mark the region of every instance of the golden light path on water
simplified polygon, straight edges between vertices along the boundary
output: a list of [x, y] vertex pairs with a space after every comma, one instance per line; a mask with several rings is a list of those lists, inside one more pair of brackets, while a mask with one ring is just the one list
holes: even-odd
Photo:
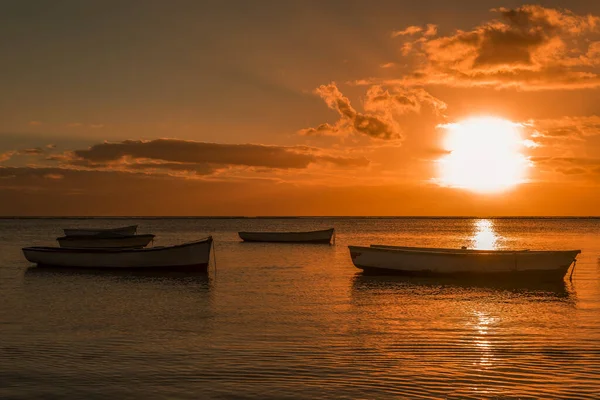
[[[153, 218], [149, 219], [93, 219], [95, 225], [110, 227], [139, 224], [145, 231], [157, 233], [162, 245], [193, 240], [203, 233], [215, 235], [218, 265], [212, 264], [208, 274], [135, 274], [56, 271], [30, 266], [19, 250], [33, 243], [50, 243], [62, 226], [85, 227], [90, 220], [0, 219], [0, 232], [6, 232], [0, 244], [0, 282], [2, 326], [0, 398], [39, 398], [126, 397], [167, 398], [244, 398], [249, 400], [269, 398], [458, 399], [598, 399], [600, 368], [600, 269], [598, 265], [600, 219], [424, 218], [303, 218], [275, 219]], [[572, 281], [542, 282], [514, 279], [464, 280], [362, 273], [352, 263], [347, 245], [368, 246], [373, 243], [444, 248], [582, 249]], [[337, 236], [335, 246], [265, 244], [256, 246], [240, 243], [238, 231], [306, 231], [323, 229], [334, 224]]]
[[471, 240], [472, 244], [472, 248], [480, 250], [493, 250], [498, 248], [499, 246], [498, 242], [500, 238], [496, 233], [494, 228], [494, 224], [492, 220], [486, 219], [482, 219], [475, 221], [474, 226], [475, 231]]

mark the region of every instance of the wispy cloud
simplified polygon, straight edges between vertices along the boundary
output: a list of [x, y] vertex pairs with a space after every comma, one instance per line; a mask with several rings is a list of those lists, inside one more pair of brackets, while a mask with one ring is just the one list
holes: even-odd
[[8, 152], [0, 153], [0, 162], [7, 161], [12, 158], [12, 156], [17, 152], [15, 151], [6, 151]]
[[351, 104], [349, 99], [341, 93], [336, 83], [333, 82], [327, 85], [322, 85], [314, 91], [325, 101], [329, 108], [338, 112], [340, 119], [333, 124], [323, 123], [315, 127], [304, 129], [298, 132], [302, 135], [314, 135], [347, 136], [353, 134], [365, 135], [372, 138], [389, 140], [402, 138], [402, 130], [396, 116], [412, 112], [420, 112], [422, 104], [427, 104], [438, 112], [446, 108], [445, 103], [430, 94], [422, 88], [406, 88], [396, 87], [389, 90], [379, 85], [373, 85], [367, 92], [364, 102], [365, 113], [358, 112]]
[[418, 26], [410, 26], [402, 30], [393, 31], [391, 37], [408, 36], [413, 36], [418, 34], [422, 34], [423, 36], [428, 37], [435, 36], [437, 33], [437, 25], [433, 24], [428, 24], [424, 27]]
[[574, 140], [582, 140], [587, 137], [596, 136], [600, 135], [600, 116], [594, 115], [589, 116], [566, 116], [559, 118], [530, 120], [525, 124], [534, 129], [533, 137], [539, 139], [544, 138]]

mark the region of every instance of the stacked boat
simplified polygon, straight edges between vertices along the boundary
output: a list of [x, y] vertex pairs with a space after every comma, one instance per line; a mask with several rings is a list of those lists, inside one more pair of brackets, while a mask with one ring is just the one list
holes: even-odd
[[153, 241], [155, 235], [149, 234], [136, 235], [137, 229], [137, 225], [108, 229], [63, 229], [65, 236], [56, 238], [61, 248], [102, 248], [129, 249], [144, 248]]
[[207, 271], [213, 239], [209, 237], [192, 242], [170, 246], [159, 246], [147, 247], [156, 237], [152, 234], [137, 234], [137, 225], [124, 227], [104, 229], [91, 228], [81, 229], [63, 229], [65, 236], [57, 238], [60, 247], [49, 247], [39, 246], [22, 248], [24, 255], [27, 260], [40, 266], [65, 267], [127, 269], [154, 268], [197, 270]]
[[558, 278], [563, 279], [570, 267], [575, 262], [580, 250], [547, 251], [543, 250], [534, 251], [526, 250], [486, 250], [410, 247], [372, 244], [368, 247], [362, 246], [349, 246], [350, 253], [353, 264], [366, 272], [392, 272], [409, 275], [476, 276], [496, 276], [517, 274], [521, 276], [528, 276], [540, 278]]

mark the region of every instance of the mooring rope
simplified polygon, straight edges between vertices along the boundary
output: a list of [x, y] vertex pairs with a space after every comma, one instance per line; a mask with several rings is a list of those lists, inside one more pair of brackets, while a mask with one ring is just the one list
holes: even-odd
[[215, 273], [215, 277], [217, 273], [217, 266], [216, 253], [215, 242], [216, 241], [212, 240], [211, 244], [213, 259]]
[[571, 270], [571, 274], [570, 275], [569, 280], [572, 281], [572, 277], [575, 269], [577, 260], [574, 260], [573, 262], [573, 266]]
[[333, 234], [333, 238], [332, 245], [335, 245], [336, 241], [336, 232], [334, 228]]

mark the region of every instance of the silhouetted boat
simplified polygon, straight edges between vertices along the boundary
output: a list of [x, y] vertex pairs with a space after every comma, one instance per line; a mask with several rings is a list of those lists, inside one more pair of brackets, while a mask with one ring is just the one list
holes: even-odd
[[61, 248], [102, 248], [127, 249], [144, 248], [154, 239], [155, 235], [150, 234], [134, 235], [123, 235], [110, 232], [93, 235], [67, 236], [56, 238]]
[[443, 275], [452, 274], [456, 275], [511, 274], [529, 275], [547, 278], [563, 278], [581, 250], [553, 251], [503, 250], [481, 250], [428, 248], [375, 245], [371, 247], [349, 246], [352, 261], [355, 266], [368, 272], [386, 271], [414, 275]]
[[40, 266], [103, 269], [135, 269], [150, 268], [177, 269], [206, 270], [208, 266], [212, 242], [212, 236], [198, 241], [172, 246], [162, 246], [140, 249], [80, 249], [53, 247], [27, 247], [22, 249], [27, 260]]
[[130, 226], [114, 228], [67, 228], [63, 229], [65, 236], [81, 236], [96, 235], [104, 233], [110, 233], [126, 235], [135, 235], [137, 230], [138, 225], [134, 225]]
[[239, 236], [243, 241], [252, 242], [269, 242], [292, 243], [330, 243], [334, 232], [334, 228], [316, 231], [300, 232], [238, 232]]

